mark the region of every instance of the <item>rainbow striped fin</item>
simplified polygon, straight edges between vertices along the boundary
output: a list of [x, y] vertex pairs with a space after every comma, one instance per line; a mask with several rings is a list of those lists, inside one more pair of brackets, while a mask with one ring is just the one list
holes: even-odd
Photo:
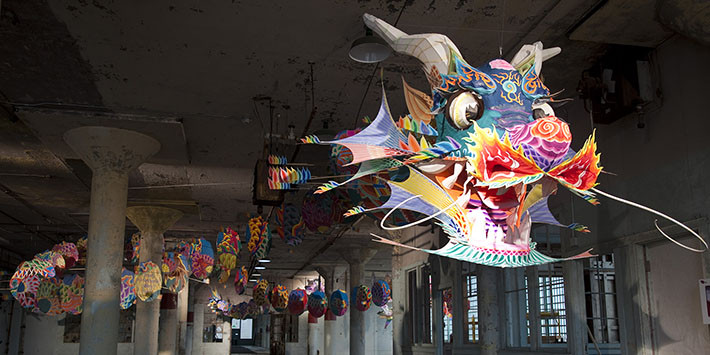
[[301, 143], [308, 144], [321, 144], [321, 142], [319, 138], [315, 135], [308, 135], [308, 136], [301, 138]]
[[449, 141], [442, 141], [437, 143], [433, 146], [418, 152], [417, 154], [410, 157], [405, 162], [405, 164], [411, 164], [411, 163], [429, 159], [441, 157], [449, 153], [457, 150], [461, 148], [461, 145], [456, 141], [449, 137], [447, 137]]
[[287, 160], [285, 156], [268, 155], [268, 163], [271, 165], [285, 165], [287, 164]]
[[429, 136], [438, 136], [438, 132], [431, 126], [424, 122], [413, 119], [411, 115], [408, 115], [404, 117], [400, 117], [399, 121], [397, 122], [397, 126], [402, 129], [416, 133]]
[[589, 233], [590, 231], [587, 226], [577, 223], [573, 223], [565, 227], [568, 228], [578, 232]]
[[355, 206], [347, 211], [347, 212], [343, 214], [344, 217], [348, 217], [353, 216], [367, 211], [369, 211], [362, 206]]
[[[381, 159], [376, 159], [363, 161], [355, 175], [344, 181], [339, 183], [334, 181], [330, 181], [324, 185], [320, 186], [318, 190], [313, 193], [320, 194], [331, 190], [337, 187], [353, 182], [362, 177], [404, 165], [396, 159], [386, 158]], [[381, 184], [376, 184], [372, 186], [376, 189], [385, 187], [387, 185]]]
[[574, 189], [567, 185], [564, 186], [568, 187], [571, 192], [578, 196], [582, 198], [593, 205], [599, 205], [600, 203], [598, 199], [595, 194], [589, 191]]
[[277, 182], [295, 184], [301, 184], [307, 182], [311, 177], [311, 171], [307, 168], [278, 167], [269, 167], [269, 177], [272, 181]]
[[270, 178], [269, 177], [268, 182], [269, 188], [273, 190], [287, 190], [291, 188], [290, 183], [287, 183], [275, 181]]
[[313, 193], [316, 194], [321, 194], [328, 191], [333, 189], [341, 185], [337, 182], [332, 180], [318, 187], [318, 189]]

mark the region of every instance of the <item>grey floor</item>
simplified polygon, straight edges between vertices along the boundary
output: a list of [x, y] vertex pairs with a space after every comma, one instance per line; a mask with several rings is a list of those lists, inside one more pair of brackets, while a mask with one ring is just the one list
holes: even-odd
[[255, 346], [250, 346], [246, 345], [248, 346], [233, 346], [231, 350], [231, 354], [233, 355], [246, 354], [269, 354], [269, 350], [261, 347]]

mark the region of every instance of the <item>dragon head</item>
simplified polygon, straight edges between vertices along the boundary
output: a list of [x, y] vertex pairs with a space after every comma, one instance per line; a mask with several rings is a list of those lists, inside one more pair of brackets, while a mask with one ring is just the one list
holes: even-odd
[[[413, 118], [428, 123], [434, 119], [439, 141], [452, 139], [458, 142], [462, 148], [451, 153], [451, 156], [464, 158], [473, 156], [464, 141], [474, 132], [475, 126], [486, 129], [495, 129], [502, 138], [507, 132], [513, 140], [524, 140], [524, 135], [534, 128], [536, 119], [545, 118], [544, 123], [538, 123], [538, 128], [553, 132], [557, 141], [565, 135], [566, 146], [552, 143], [555, 154], [562, 150], [562, 155], [566, 154], [571, 138], [567, 124], [557, 118], [548, 103], [551, 99], [550, 92], [539, 77], [543, 61], [561, 52], [559, 48], [543, 49], [541, 42], [524, 46], [510, 63], [501, 59], [497, 59], [477, 68], [467, 63], [453, 42], [443, 34], [418, 34], [410, 35], [369, 14], [364, 14], [365, 24], [382, 37], [398, 52], [413, 56], [421, 61], [431, 87], [431, 96], [405, 85], [405, 96]], [[549, 160], [560, 158], [549, 156]]]

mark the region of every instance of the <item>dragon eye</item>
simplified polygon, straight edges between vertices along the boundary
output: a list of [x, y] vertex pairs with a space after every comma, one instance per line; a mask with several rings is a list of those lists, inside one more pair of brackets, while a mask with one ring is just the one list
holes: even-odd
[[461, 130], [469, 128], [472, 124], [482, 116], [484, 109], [482, 100], [474, 93], [465, 90], [449, 100], [448, 105], [448, 113], [451, 121], [455, 127]]
[[555, 112], [554, 111], [550, 105], [546, 103], [535, 103], [532, 105], [533, 113], [533, 119], [543, 118], [544, 117], [555, 116]]

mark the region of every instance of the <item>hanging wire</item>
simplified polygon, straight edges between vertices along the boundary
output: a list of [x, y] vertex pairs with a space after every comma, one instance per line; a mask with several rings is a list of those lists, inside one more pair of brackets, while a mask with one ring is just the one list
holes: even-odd
[[505, 0], [504, 0], [502, 6], [503, 6], [502, 11], [503, 11], [501, 19], [501, 24], [499, 34], [499, 58], [501, 58], [502, 60], [503, 54], [503, 35], [505, 23], [506, 11], [506, 4]]
[[[369, 77], [368, 82], [360, 103], [358, 109], [356, 116], [355, 114], [355, 119], [354, 123], [353, 128], [356, 128], [359, 120], [360, 120], [360, 116], [364, 102], [365, 101], [373, 80], [381, 64], [378, 62], [373, 69], [373, 70]], [[407, 5], [407, 2], [404, 2], [396, 19], [393, 26], [396, 27]]]
[[637, 203], [615, 196], [595, 188], [591, 188], [590, 191], [625, 204], [647, 211], [663, 218], [679, 226], [689, 232], [689, 233], [700, 241], [704, 248], [705, 249], [698, 249], [687, 246], [674, 239], [667, 234], [659, 227], [657, 218], [654, 221], [654, 225], [661, 234], [670, 241], [679, 246], [687, 250], [700, 253], [707, 251], [709, 247], [706, 241], [697, 233], [686, 225], [667, 215], [655, 210]]

